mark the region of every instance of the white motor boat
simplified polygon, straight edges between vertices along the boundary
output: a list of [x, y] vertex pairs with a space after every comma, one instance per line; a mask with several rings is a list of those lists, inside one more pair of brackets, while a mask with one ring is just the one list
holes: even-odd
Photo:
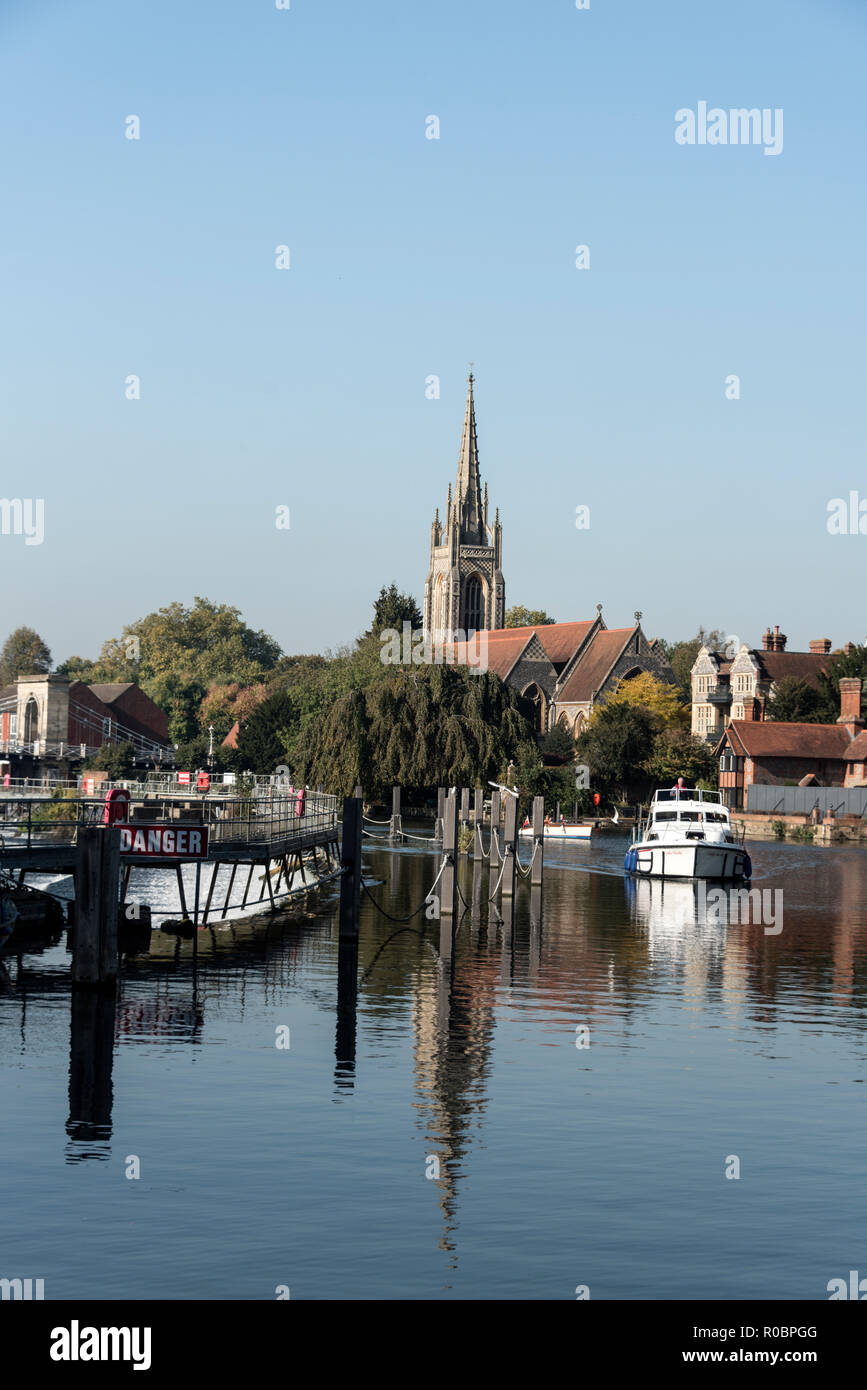
[[741, 838], [736, 837], [731, 825], [729, 808], [722, 804], [721, 793], [680, 787], [669, 790], [656, 790], [647, 819], [635, 828], [632, 841], [625, 857], [625, 869], [630, 874], [659, 878], [728, 880], [751, 878], [751, 861]]
[[[560, 822], [543, 825], [543, 835], [545, 839], [590, 840], [595, 828], [593, 824], [584, 824]], [[532, 826], [526, 822], [519, 830], [519, 837], [531, 838], [533, 834]]]

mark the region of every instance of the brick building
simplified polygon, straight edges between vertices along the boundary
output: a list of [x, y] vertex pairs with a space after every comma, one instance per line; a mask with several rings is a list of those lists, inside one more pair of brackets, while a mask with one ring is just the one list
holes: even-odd
[[714, 750], [719, 757], [719, 782], [725, 803], [734, 809], [745, 809], [748, 789], [753, 785], [795, 786], [807, 783], [822, 786], [858, 787], [867, 785], [867, 727], [861, 715], [861, 679], [844, 677], [840, 682], [841, 714], [834, 724], [776, 722], [759, 720], [731, 720]]
[[[750, 649], [745, 643], [730, 657], [703, 646], [698, 653], [691, 673], [692, 703], [691, 729], [694, 736], [715, 743], [731, 721], [764, 721], [766, 706], [776, 684], [788, 676], [803, 680], [810, 686], [818, 688], [820, 673], [827, 670], [832, 641], [826, 638], [810, 641], [808, 653], [786, 651], [787, 638], [776, 625], [773, 633], [769, 627], [764, 634], [762, 649]], [[842, 650], [848, 652], [852, 646], [848, 642]]]
[[171, 763], [173, 750], [169, 741], [167, 716], [134, 682], [88, 685], [57, 674], [20, 676], [14, 684], [0, 690], [0, 756], [14, 764], [12, 772], [28, 776], [45, 765], [74, 764], [90, 757], [105, 744], [131, 743], [138, 763]]

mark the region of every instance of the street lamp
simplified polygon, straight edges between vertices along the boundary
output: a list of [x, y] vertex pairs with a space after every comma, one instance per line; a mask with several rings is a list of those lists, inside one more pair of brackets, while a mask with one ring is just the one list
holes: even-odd
[[214, 727], [212, 723], [209, 726], [209, 740], [208, 761], [209, 769], [212, 765], [213, 759], [213, 743]]

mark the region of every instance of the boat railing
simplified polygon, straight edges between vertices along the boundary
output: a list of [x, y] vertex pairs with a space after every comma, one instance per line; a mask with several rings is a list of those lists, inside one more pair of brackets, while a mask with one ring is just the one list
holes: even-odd
[[653, 799], [653, 803], [688, 801], [706, 802], [714, 804], [721, 804], [723, 794], [719, 791], [712, 791], [695, 788], [673, 788], [656, 790]]

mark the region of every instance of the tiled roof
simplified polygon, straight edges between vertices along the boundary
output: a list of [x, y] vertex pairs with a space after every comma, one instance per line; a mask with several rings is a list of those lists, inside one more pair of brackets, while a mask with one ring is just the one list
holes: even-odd
[[867, 761], [867, 730], [860, 732], [846, 750], [846, 756], [848, 761]]
[[846, 761], [852, 744], [844, 725], [835, 724], [733, 720], [725, 731], [741, 747], [736, 750], [752, 758], [787, 757]]
[[134, 682], [98, 684], [89, 684], [89, 689], [106, 705], [110, 704], [125, 692], [133, 687]]
[[237, 743], [240, 726], [239, 722], [236, 721], [227, 735], [224, 739], [222, 746], [232, 748], [237, 748]]
[[599, 630], [595, 635], [562, 689], [557, 692], [557, 703], [586, 703], [592, 700], [595, 694], [600, 688], [630, 637], [638, 629], [631, 628]]
[[819, 674], [828, 667], [829, 655], [798, 652], [774, 652], [757, 650], [752, 653], [758, 662], [761, 669], [768, 679], [777, 682], [789, 676], [804, 680], [812, 686], [817, 688]]
[[[529, 628], [514, 629], [490, 630], [484, 634], [487, 646], [487, 656], [486, 669], [504, 680], [531, 641], [536, 629]], [[471, 641], [454, 644], [454, 664], [479, 666], [481, 639], [478, 634]]]

